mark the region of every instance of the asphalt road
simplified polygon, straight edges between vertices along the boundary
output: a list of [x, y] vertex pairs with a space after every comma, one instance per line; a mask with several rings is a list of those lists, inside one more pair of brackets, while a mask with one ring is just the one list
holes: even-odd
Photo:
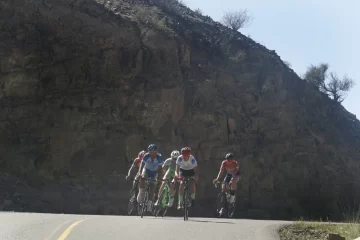
[[176, 218], [170, 217], [158, 218], [146, 216], [142, 219], [136, 216], [111, 216], [89, 215], [46, 214], [32, 213], [24, 213], [2, 212], [0, 215], [0, 240], [66, 240], [116, 240], [120, 239], [143, 240], [182, 240], [186, 239], [203, 240], [213, 239], [240, 240], [278, 240], [279, 238], [276, 232], [277, 227], [290, 222], [254, 220], [216, 219], [204, 218], [193, 218], [189, 217], [189, 221], [184, 222], [182, 218]]

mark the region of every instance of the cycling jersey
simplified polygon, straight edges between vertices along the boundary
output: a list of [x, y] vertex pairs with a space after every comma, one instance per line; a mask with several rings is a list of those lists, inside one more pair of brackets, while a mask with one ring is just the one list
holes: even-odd
[[164, 162], [160, 153], [157, 153], [154, 159], [152, 161], [150, 154], [151, 153], [146, 153], [148, 154], [145, 154], [142, 160], [143, 164], [144, 162], [145, 164], [144, 168], [149, 170], [150, 171], [157, 171], [159, 166], [161, 166]]
[[175, 175], [176, 165], [176, 161], [172, 160], [172, 158], [168, 158], [169, 159], [166, 159], [165, 163], [164, 161], [163, 168], [169, 167], [168, 168], [164, 176], [164, 179], [172, 179]]
[[228, 174], [238, 174], [238, 168], [237, 170], [238, 164], [239, 163], [235, 160], [224, 160], [222, 163], [222, 167], [227, 173]]
[[156, 179], [158, 175], [157, 173], [158, 171], [159, 166], [160, 166], [164, 163], [162, 159], [162, 157], [160, 153], [157, 153], [157, 154], [154, 159], [151, 159], [151, 157], [149, 153], [148, 153], [146, 154], [145, 154], [142, 160], [143, 163], [145, 163], [144, 167], [141, 174], [142, 178], [149, 178]]
[[136, 158], [133, 163], [134, 166], [139, 167], [142, 160], [143, 159], [137, 158]]
[[180, 169], [187, 170], [191, 170], [193, 169], [198, 165], [196, 160], [193, 155], [190, 155], [188, 160], [186, 161], [184, 160], [182, 156], [179, 156], [176, 162], [176, 164], [180, 166]]

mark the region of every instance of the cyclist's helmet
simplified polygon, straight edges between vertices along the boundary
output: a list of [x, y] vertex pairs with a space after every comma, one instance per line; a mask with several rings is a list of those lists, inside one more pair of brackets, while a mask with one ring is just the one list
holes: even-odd
[[179, 151], [175, 150], [173, 152], [172, 150], [171, 157], [171, 158], [176, 159], [174, 158], [178, 158], [180, 154]]
[[229, 160], [233, 160], [234, 159], [234, 155], [231, 153], [227, 153], [225, 157], [225, 159]]
[[144, 150], [140, 152], [139, 151], [138, 158], [140, 159], [144, 158], [143, 157], [146, 153], [146, 151]]
[[191, 148], [187, 147], [185, 147], [181, 149], [181, 152], [182, 156], [189, 156], [191, 152]]
[[150, 144], [148, 147], [148, 151], [157, 151], [157, 146], [154, 144]]

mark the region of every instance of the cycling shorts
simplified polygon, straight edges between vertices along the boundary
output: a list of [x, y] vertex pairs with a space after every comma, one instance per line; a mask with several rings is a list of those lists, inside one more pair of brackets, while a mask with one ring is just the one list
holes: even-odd
[[147, 179], [147, 178], [151, 178], [152, 180], [156, 180], [157, 178], [158, 172], [156, 171], [151, 171], [145, 168], [143, 168], [142, 172], [141, 177]]
[[180, 176], [185, 177], [193, 177], [195, 176], [195, 172], [194, 169], [186, 170], [180, 168]]
[[[231, 180], [233, 178], [233, 174], [227, 174], [224, 179], [223, 182], [223, 184], [228, 184]], [[240, 174], [238, 173], [240, 172], [236, 173], [234, 179], [235, 177], [238, 181]]]

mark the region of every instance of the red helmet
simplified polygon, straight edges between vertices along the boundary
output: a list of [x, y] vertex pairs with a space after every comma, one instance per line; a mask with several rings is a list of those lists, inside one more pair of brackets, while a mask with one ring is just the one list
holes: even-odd
[[181, 149], [181, 154], [184, 156], [190, 155], [191, 152], [191, 148], [189, 147], [185, 147]]
[[144, 151], [139, 152], [138, 157], [140, 159], [144, 158], [143, 157], [146, 153], [146, 151], [142, 150]]

